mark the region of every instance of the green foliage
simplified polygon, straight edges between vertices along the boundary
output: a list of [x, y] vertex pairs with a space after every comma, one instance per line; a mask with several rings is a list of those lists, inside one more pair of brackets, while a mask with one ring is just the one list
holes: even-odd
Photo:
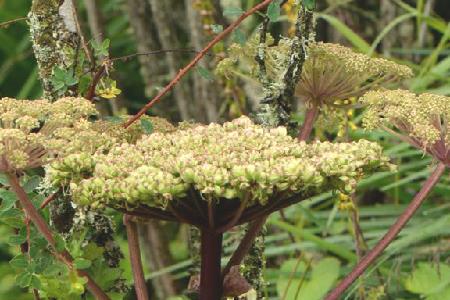
[[405, 281], [405, 288], [409, 291], [415, 294], [419, 294], [427, 300], [433, 300], [446, 299], [450, 298], [450, 266], [445, 264], [439, 265], [431, 265], [433, 264], [423, 262], [418, 264], [413, 272]]

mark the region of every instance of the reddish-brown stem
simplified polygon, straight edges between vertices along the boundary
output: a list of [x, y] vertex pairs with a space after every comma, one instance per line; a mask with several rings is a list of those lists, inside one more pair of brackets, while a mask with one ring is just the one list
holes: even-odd
[[127, 236], [131, 265], [134, 281], [136, 295], [138, 300], [148, 300], [149, 298], [143, 269], [142, 264], [138, 232], [137, 224], [132, 221], [130, 216], [124, 215], [123, 221], [126, 228]]
[[365, 255], [363, 259], [355, 266], [351, 273], [346, 276], [334, 289], [333, 291], [329, 293], [325, 300], [337, 300], [350, 285], [365, 271], [394, 239], [411, 218], [426, 198], [429, 193], [438, 182], [447, 167], [441, 162], [435, 169], [428, 179], [425, 182], [420, 190], [402, 214], [383, 237], [372, 250]]
[[[57, 258], [66, 264], [72, 269], [73, 267], [72, 263], [73, 259], [68, 252], [58, 253], [56, 250], [56, 243], [50, 228], [34, 206], [22, 187], [16, 174], [12, 171], [7, 173], [8, 178], [11, 188], [17, 196], [21, 205], [27, 216], [33, 223], [42, 235], [52, 247]], [[99, 300], [108, 300], [110, 299], [92, 279], [88, 273], [84, 271], [78, 271], [79, 275], [87, 278], [87, 289]]]
[[307, 141], [311, 135], [314, 124], [315, 121], [318, 115], [319, 110], [317, 106], [311, 106], [313, 107], [307, 109], [304, 122], [298, 136], [298, 140], [301, 141]]
[[246, 18], [250, 16], [254, 13], [262, 9], [275, 0], [265, 0], [244, 13], [235, 21], [219, 34], [203, 49], [202, 49], [190, 63], [178, 72], [178, 73], [165, 88], [148, 103], [132, 118], [125, 123], [123, 127], [127, 128], [136, 121], [143, 115], [157, 102], [173, 88], [188, 72], [191, 69], [206, 55], [209, 50], [222, 40], [243, 22]]
[[85, 97], [86, 99], [92, 101], [95, 96], [95, 91], [98, 84], [101, 78], [106, 70], [106, 66], [104, 64], [100, 66], [100, 67], [94, 76], [94, 77], [91, 84]]
[[56, 197], [58, 193], [58, 192], [55, 193], [49, 196], [44, 200], [40, 206], [40, 209], [43, 209], [49, 204], [56, 199]]
[[252, 222], [242, 240], [235, 251], [225, 267], [222, 272], [222, 278], [224, 278], [226, 274], [230, 271], [232, 267], [236, 265], [240, 265], [240, 264], [246, 255], [249, 251], [253, 242], [261, 230], [267, 218], [268, 217], [263, 217]]
[[223, 285], [221, 275], [222, 237], [224, 236], [222, 234], [210, 229], [201, 229], [201, 264], [200, 287], [200, 300], [220, 300], [222, 295]]

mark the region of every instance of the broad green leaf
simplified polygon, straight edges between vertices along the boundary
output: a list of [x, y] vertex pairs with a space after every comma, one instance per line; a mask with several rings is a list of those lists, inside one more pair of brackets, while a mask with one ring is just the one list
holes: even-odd
[[30, 193], [32, 192], [40, 185], [41, 181], [41, 177], [37, 176], [31, 176], [33, 177], [29, 177], [27, 181], [23, 184], [23, 187], [26, 193]]
[[23, 212], [18, 209], [12, 208], [8, 210], [0, 211], [0, 222], [5, 224], [14, 228], [19, 228], [23, 226], [24, 226], [23, 217]]
[[0, 209], [3, 211], [11, 209], [15, 204], [17, 200], [17, 195], [16, 197], [15, 193], [5, 189], [0, 189], [0, 199], [2, 200], [1, 203]]
[[413, 272], [407, 279], [405, 282], [405, 288], [412, 293], [419, 294], [424, 296], [428, 296], [436, 294], [443, 292], [450, 287], [450, 265], [442, 264], [438, 267], [429, 263], [422, 263], [424, 262], [418, 264], [417, 268]]
[[294, 272], [297, 264], [297, 259], [289, 260], [282, 265], [280, 277], [277, 282], [277, 290], [280, 297], [285, 295], [285, 299], [296, 299], [295, 295], [299, 295], [297, 299], [321, 300], [332, 287], [339, 277], [340, 265], [339, 260], [330, 257], [322, 259], [318, 262], [313, 262], [310, 268], [306, 268], [306, 264], [302, 261], [298, 266], [296, 272]]
[[246, 42], [246, 37], [244, 33], [240, 29], [236, 29], [233, 33], [232, 37], [233, 41], [241, 45], [244, 45]]
[[272, 2], [271, 2], [268, 7], [267, 10], [267, 15], [269, 18], [271, 22], [276, 22], [280, 16], [281, 14], [281, 8], [280, 6], [281, 2], [280, 0], [276, 0]]
[[24, 272], [18, 275], [17, 274], [16, 281], [17, 285], [18, 285], [23, 288], [27, 287], [31, 284], [32, 276], [34, 276], [30, 273], [28, 272]]
[[313, 10], [316, 8], [316, 0], [303, 0], [303, 3], [304, 5], [307, 9], [312, 11]]
[[28, 259], [24, 254], [20, 254], [16, 256], [9, 262], [12, 267], [15, 268], [19, 269], [23, 269], [27, 268], [29, 264]]

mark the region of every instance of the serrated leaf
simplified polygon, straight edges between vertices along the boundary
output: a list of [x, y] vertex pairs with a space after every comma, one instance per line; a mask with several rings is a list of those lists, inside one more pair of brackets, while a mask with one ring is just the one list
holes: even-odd
[[23, 215], [22, 211], [19, 210], [14, 208], [12, 208], [8, 210], [0, 211], [0, 222], [5, 224], [14, 228], [19, 228], [23, 226], [24, 226], [23, 219]]
[[38, 176], [33, 176], [29, 178], [28, 179], [23, 185], [23, 189], [24, 189], [26, 193], [30, 193], [34, 191], [40, 184], [41, 182], [41, 178]]
[[214, 80], [214, 77], [212, 73], [207, 69], [200, 66], [199, 65], [196, 69], [200, 76], [206, 79], [211, 81]]
[[236, 29], [233, 33], [232, 37], [233, 41], [241, 45], [245, 45], [246, 41], [246, 37], [244, 33], [239, 29]]
[[277, 21], [281, 14], [281, 8], [280, 6], [281, 2], [280, 0], [276, 0], [272, 2], [271, 2], [267, 9], [267, 15], [272, 23]]
[[1, 173], [0, 174], [0, 184], [4, 186], [9, 186], [9, 181], [7, 176], [5, 175], [7, 174]]
[[426, 296], [440, 293], [444, 291], [447, 287], [450, 287], [450, 267], [444, 264], [438, 268], [428, 263], [419, 263], [417, 267], [405, 282], [405, 288], [409, 291], [416, 294], [420, 294]]
[[241, 8], [237, 7], [228, 7], [224, 9], [223, 14], [224, 16], [231, 17], [239, 16], [243, 14], [244, 12]]
[[73, 263], [76, 269], [80, 269], [81, 270], [86, 269], [90, 267], [91, 267], [92, 263], [91, 261], [83, 258], [76, 258]]
[[38, 290], [43, 288], [42, 287], [41, 281], [36, 275], [32, 275], [30, 285], [33, 288]]
[[210, 25], [210, 26], [213, 32], [217, 34], [223, 31], [223, 26], [218, 24], [214, 24]]
[[9, 262], [12, 267], [15, 268], [20, 269], [24, 269], [28, 267], [29, 261], [28, 263], [28, 259], [24, 254], [20, 254], [16, 256]]
[[154, 127], [151, 121], [147, 119], [141, 119], [140, 123], [142, 128], [143, 128], [144, 132], [144, 133], [149, 134], [153, 133], [154, 129]]
[[13, 235], [8, 238], [8, 242], [9, 244], [14, 246], [24, 244], [22, 243], [26, 242], [26, 236], [21, 234], [17, 235]]
[[23, 288], [28, 287], [31, 283], [32, 278], [32, 274], [28, 272], [24, 272], [18, 275], [17, 274], [16, 281], [17, 285], [18, 285]]
[[5, 189], [0, 189], [0, 199], [2, 200], [1, 203], [1, 207], [0, 207], [2, 211], [11, 209], [13, 207], [17, 200], [17, 195], [16, 197], [15, 193]]
[[66, 274], [67, 270], [64, 265], [58, 263], [54, 263], [46, 268], [43, 272], [44, 277], [45, 276], [49, 276], [54, 277], [59, 275]]

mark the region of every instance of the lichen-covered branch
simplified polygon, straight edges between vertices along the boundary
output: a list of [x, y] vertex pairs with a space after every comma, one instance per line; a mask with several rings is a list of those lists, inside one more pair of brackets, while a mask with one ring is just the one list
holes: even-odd
[[[51, 100], [54, 100], [63, 95], [58, 94], [52, 82], [53, 72], [54, 68], [59, 68], [63, 70], [69, 70], [73, 66], [79, 51], [80, 45], [80, 39], [77, 33], [76, 23], [74, 17], [74, 9], [71, 0], [66, 0], [62, 2], [59, 0], [33, 0], [30, 12], [28, 18], [34, 53], [39, 67], [40, 78], [42, 82], [44, 91], [44, 97]], [[74, 94], [69, 89], [64, 95]]]
[[[282, 125], [288, 125], [291, 112], [291, 105], [294, 98], [295, 88], [300, 79], [300, 77], [306, 57], [306, 49], [308, 42], [313, 34], [314, 26], [314, 19], [313, 12], [308, 10], [302, 6], [299, 10], [296, 25], [296, 33], [291, 42], [291, 48], [286, 69], [281, 83], [270, 83], [263, 87], [266, 94], [262, 100], [259, 110], [256, 116], [257, 121], [262, 124], [267, 126], [274, 127]], [[260, 61], [264, 60], [264, 52], [260, 48], [257, 60], [260, 66], [265, 65]]]

